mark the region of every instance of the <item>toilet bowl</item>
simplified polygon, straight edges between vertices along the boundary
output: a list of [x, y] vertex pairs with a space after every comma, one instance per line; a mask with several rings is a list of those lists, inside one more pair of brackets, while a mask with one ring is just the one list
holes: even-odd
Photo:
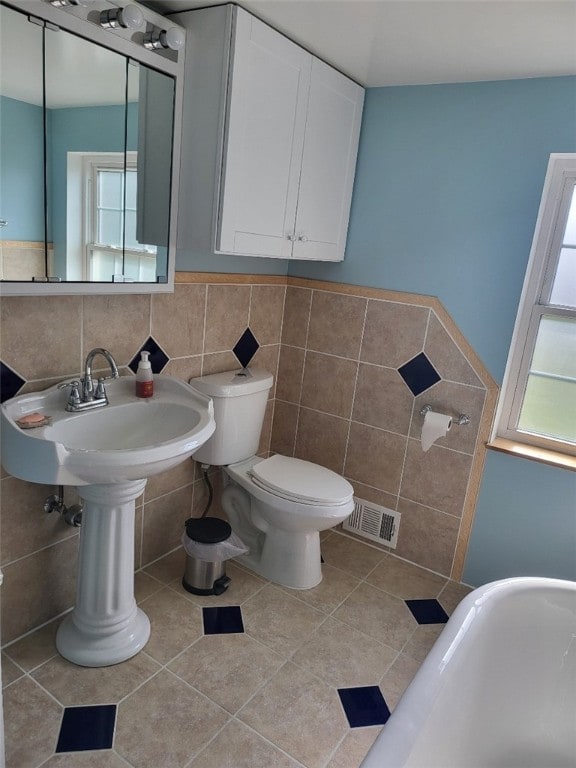
[[350, 515], [354, 508], [353, 489], [350, 483], [335, 472], [310, 462], [277, 454], [265, 459], [256, 456], [269, 392], [273, 381], [272, 374], [256, 369], [240, 370], [191, 379], [189, 384], [213, 398], [216, 432], [193, 457], [204, 464], [224, 467], [225, 484], [222, 497], [222, 506], [234, 531], [249, 549], [249, 553], [238, 558], [244, 565], [271, 581], [296, 589], [310, 589], [322, 580], [319, 532], [338, 525]]
[[255, 457], [224, 468], [228, 480], [222, 496], [222, 505], [233, 528], [250, 548], [250, 553], [239, 558], [242, 563], [267, 579], [295, 589], [307, 589], [316, 586], [322, 579], [319, 531], [334, 527], [350, 515], [354, 507], [352, 486], [343, 478], [330, 470], [309, 462], [278, 455], [265, 459]]

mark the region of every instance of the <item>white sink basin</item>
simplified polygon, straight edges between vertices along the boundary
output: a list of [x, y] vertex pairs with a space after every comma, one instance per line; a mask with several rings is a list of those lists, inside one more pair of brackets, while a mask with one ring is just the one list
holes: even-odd
[[[185, 383], [169, 376], [155, 375], [154, 396], [143, 400], [135, 396], [135, 378], [124, 377], [106, 382], [109, 405], [91, 410], [73, 413], [65, 411], [68, 392], [55, 386], [40, 392], [18, 396], [4, 403], [1, 408], [3, 465], [10, 474], [21, 479], [37, 483], [63, 485], [113, 484], [146, 478], [171, 468], [192, 455], [212, 434], [215, 427], [212, 402]], [[34, 411], [51, 418], [48, 425], [31, 429], [22, 429], [15, 422]]]

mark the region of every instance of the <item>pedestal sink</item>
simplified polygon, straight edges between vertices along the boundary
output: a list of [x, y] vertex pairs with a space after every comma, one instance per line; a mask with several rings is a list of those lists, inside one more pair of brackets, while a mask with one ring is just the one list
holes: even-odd
[[[153, 398], [135, 398], [133, 377], [114, 379], [107, 384], [109, 406], [73, 414], [65, 411], [67, 394], [56, 386], [40, 392], [18, 396], [4, 403], [0, 411], [2, 431], [2, 454], [4, 467], [13, 476], [31, 482], [59, 485], [74, 485], [84, 502], [78, 568], [76, 606], [59, 627], [56, 642], [61, 655], [79, 665], [93, 667], [110, 665], [126, 660], [140, 651], [148, 640], [150, 629], [148, 617], [135, 605], [133, 575], [135, 499], [142, 494], [149, 476], [168, 470], [189, 457], [211, 436], [215, 428], [212, 402], [183, 382], [167, 376], [156, 375]], [[41, 413], [50, 423], [31, 429], [22, 429], [16, 422], [31, 413]]]

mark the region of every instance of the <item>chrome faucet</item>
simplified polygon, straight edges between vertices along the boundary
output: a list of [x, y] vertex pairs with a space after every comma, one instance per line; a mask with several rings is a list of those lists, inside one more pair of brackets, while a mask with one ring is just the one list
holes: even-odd
[[[104, 406], [108, 404], [108, 399], [104, 383], [106, 379], [115, 379], [119, 377], [117, 365], [111, 353], [103, 348], [93, 348], [86, 357], [84, 375], [79, 381], [65, 382], [59, 385], [59, 388], [70, 388], [70, 392], [66, 406], [66, 411], [82, 411]], [[111, 375], [107, 377], [102, 377], [95, 381], [92, 377], [92, 367], [94, 359], [98, 355], [102, 355], [107, 361], [111, 371]]]

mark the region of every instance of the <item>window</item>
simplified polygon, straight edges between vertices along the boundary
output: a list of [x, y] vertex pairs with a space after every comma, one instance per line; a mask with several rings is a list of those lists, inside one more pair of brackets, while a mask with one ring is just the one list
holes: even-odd
[[494, 438], [502, 438], [565, 454], [576, 455], [576, 155], [553, 154], [550, 159], [527, 272], [519, 308], [498, 409]]
[[68, 192], [67, 207], [68, 279], [74, 279], [109, 282], [113, 279], [119, 281], [156, 282], [156, 246], [138, 243], [136, 231], [137, 185], [137, 152], [126, 152], [126, 167], [124, 153], [68, 153]]

